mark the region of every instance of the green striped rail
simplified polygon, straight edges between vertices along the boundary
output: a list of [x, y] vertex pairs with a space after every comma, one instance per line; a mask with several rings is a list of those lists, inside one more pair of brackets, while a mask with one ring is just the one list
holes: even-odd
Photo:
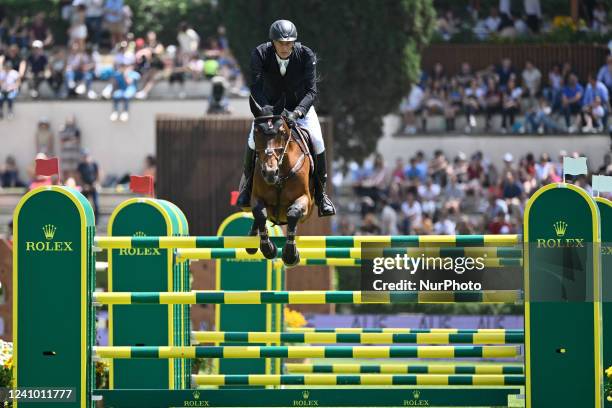
[[522, 290], [501, 290], [497, 291], [436, 292], [412, 291], [382, 292], [339, 291], [208, 291], [172, 292], [93, 292], [93, 300], [98, 304], [279, 304], [379, 304], [412, 303], [445, 303], [468, 302], [491, 303], [516, 303], [522, 301]]
[[358, 373], [369, 374], [451, 374], [524, 374], [524, 367], [520, 365], [484, 364], [468, 365], [446, 364], [424, 364], [394, 363], [373, 364], [357, 363], [316, 364], [308, 363], [286, 363], [284, 366], [287, 373], [292, 374], [320, 373], [360, 374]]
[[[485, 247], [514, 246], [520, 244], [522, 239], [519, 235], [427, 235], [423, 236], [413, 235], [400, 235], [396, 236], [297, 236], [296, 241], [300, 248], [344, 248], [357, 247], [364, 243], [376, 243], [404, 247], [425, 247], [429, 246], [460, 247]], [[137, 248], [160, 248], [164, 249], [179, 248], [259, 248], [259, 237], [237, 236], [201, 236], [179, 237], [109, 237], [97, 236], [95, 240], [95, 246], [104, 249]], [[284, 246], [286, 237], [269, 237], [278, 246]]]
[[146, 358], [269, 358], [461, 358], [465, 357], [474, 358], [515, 358], [520, 354], [519, 346], [133, 346], [99, 346], [93, 348], [95, 355], [100, 358], [125, 359]]
[[259, 343], [340, 343], [371, 344], [393, 344], [397, 343], [408, 344], [451, 344], [455, 343], [464, 344], [520, 344], [524, 342], [524, 335], [520, 333], [462, 333], [458, 334], [450, 333], [364, 333], [326, 333], [250, 332], [194, 331], [191, 339], [195, 343], [213, 343], [236, 342]]
[[258, 375], [192, 375], [192, 382], [197, 385], [204, 386], [220, 386], [224, 385], [247, 386], [299, 385], [319, 386], [326, 385], [370, 385], [374, 386], [427, 385], [485, 386], [511, 386], [524, 385], [525, 379], [523, 375], [438, 375], [434, 374], [414, 375], [359, 374], [353, 375], [320, 374], [304, 375]]

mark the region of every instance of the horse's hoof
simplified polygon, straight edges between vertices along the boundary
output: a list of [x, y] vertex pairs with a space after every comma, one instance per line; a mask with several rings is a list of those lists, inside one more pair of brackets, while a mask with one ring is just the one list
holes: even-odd
[[264, 241], [262, 240], [260, 244], [260, 249], [262, 253], [266, 259], [272, 259], [276, 258], [277, 254], [277, 248], [275, 244], [270, 240]]
[[256, 248], [245, 248], [246, 253], [250, 255], [253, 255], [257, 253], [258, 249]]
[[298, 251], [296, 246], [287, 246], [283, 249], [282, 258], [283, 262], [285, 266], [289, 267], [297, 265], [300, 261], [300, 255]]

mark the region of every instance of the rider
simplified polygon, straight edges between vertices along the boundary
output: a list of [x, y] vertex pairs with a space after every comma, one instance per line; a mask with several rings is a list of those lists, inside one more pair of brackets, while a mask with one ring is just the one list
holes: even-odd
[[[319, 216], [330, 216], [335, 214], [335, 208], [325, 191], [327, 177], [324, 141], [317, 115], [312, 105], [317, 94], [316, 83], [316, 57], [311, 49], [297, 42], [297, 30], [294, 24], [287, 20], [276, 20], [269, 29], [270, 42], [263, 43], [255, 48], [251, 57], [251, 95], [260, 106], [272, 105], [284, 96], [286, 109], [290, 112], [286, 119], [292, 124], [296, 123], [308, 129], [314, 149], [315, 201], [318, 207]], [[242, 207], [250, 207], [253, 173], [256, 155], [253, 131], [251, 126], [244, 162], [244, 166], [237, 206]]]

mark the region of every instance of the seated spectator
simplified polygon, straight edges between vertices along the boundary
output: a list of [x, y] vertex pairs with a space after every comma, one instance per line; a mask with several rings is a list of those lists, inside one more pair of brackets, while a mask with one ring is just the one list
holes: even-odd
[[456, 78], [452, 78], [449, 85], [446, 97], [445, 115], [446, 127], [446, 131], [455, 131], [455, 120], [457, 112], [462, 109], [462, 104], [464, 92], [462, 87], [460, 87]]
[[70, 19], [69, 37], [70, 41], [71, 48], [75, 43], [78, 50], [85, 50], [86, 42], [88, 33], [86, 23], [86, 5], [81, 3], [73, 7]]
[[496, 72], [498, 77], [498, 82], [501, 92], [505, 91], [508, 83], [511, 77], [516, 77], [516, 73], [511, 61], [509, 58], [504, 58], [501, 63]]
[[425, 181], [427, 174], [426, 166], [424, 170], [423, 167], [417, 165], [417, 159], [418, 158], [414, 157], [410, 159], [409, 164], [406, 168], [404, 173], [407, 180], [412, 181]]
[[185, 82], [185, 75], [186, 69], [184, 66], [182, 59], [177, 52], [176, 46], [171, 45], [166, 48], [165, 62], [164, 64], [168, 71], [168, 82], [171, 88], [173, 88], [175, 82], [179, 84], [179, 88], [178, 97], [183, 100], [186, 96], [184, 88]]
[[387, 197], [383, 197], [381, 200], [382, 207], [381, 216], [381, 224], [380, 226], [382, 235], [395, 235], [399, 234], [398, 223], [398, 215], [396, 210], [392, 206]]
[[[456, 224], [449, 217], [449, 215], [446, 209], [438, 211], [434, 217], [433, 233], [439, 235], [454, 235], [456, 230]], [[449, 211], [452, 213], [455, 211], [451, 210]]]
[[412, 134], [416, 133], [416, 116], [421, 112], [424, 95], [422, 88], [417, 84], [412, 84], [409, 95], [403, 99], [400, 105], [400, 111], [403, 121], [402, 120], [403, 131], [408, 134]]
[[[111, 113], [110, 120], [115, 121], [118, 119], [124, 122], [129, 121], [129, 102], [135, 95], [138, 87], [138, 83], [140, 76], [137, 72], [133, 70], [132, 66], [121, 64], [113, 77], [113, 91], [112, 95], [113, 103], [113, 112]], [[120, 103], [123, 102], [123, 111], [120, 113]]]
[[467, 157], [464, 152], [459, 151], [453, 160], [453, 165], [448, 174], [457, 178], [458, 182], [462, 183], [467, 182], [468, 176], [468, 169], [469, 165], [468, 164]]
[[527, 133], [537, 133], [541, 134], [561, 131], [561, 127], [552, 119], [552, 109], [548, 100], [544, 97], [540, 97], [537, 104], [529, 111], [527, 113], [525, 120]]
[[465, 89], [469, 86], [471, 82], [474, 78], [474, 74], [472, 72], [471, 66], [469, 63], [465, 62], [460, 65], [462, 66], [461, 67], [460, 71], [456, 76], [456, 78], [460, 86]]
[[97, 96], [95, 92], [90, 88], [93, 80], [93, 71], [95, 66], [91, 57], [88, 53], [83, 50], [79, 49], [79, 45], [76, 42], [71, 45], [71, 51], [67, 59], [65, 78], [66, 90], [68, 94], [73, 94], [81, 95], [87, 93], [87, 97], [94, 100]]
[[29, 36], [30, 42], [39, 41], [43, 44], [44, 47], [49, 47], [53, 45], [53, 36], [45, 20], [45, 12], [38, 12], [34, 17], [29, 29]]
[[137, 51], [135, 56], [137, 67], [139, 67], [138, 71], [141, 75], [142, 90], [138, 91], [135, 97], [138, 99], [146, 99], [152, 88], [160, 79], [164, 68], [164, 64], [162, 60], [164, 52], [164, 48], [162, 44], [157, 41], [157, 36], [155, 32], [149, 31], [147, 34], [146, 44], [143, 48]]
[[0, 71], [0, 121], [4, 116], [4, 102], [6, 101], [8, 105], [7, 117], [10, 121], [14, 116], [13, 106], [15, 98], [17, 97], [21, 81], [18, 71], [14, 70], [10, 61], [5, 60]]
[[396, 160], [396, 164], [392, 171], [391, 172], [391, 182], [393, 183], [397, 183], [402, 184], [405, 180], [406, 178], [405, 173], [406, 167], [403, 158], [399, 157]]
[[447, 84], [448, 78], [441, 63], [438, 62], [434, 64], [434, 67], [428, 79], [431, 83], [438, 81], [441, 85], [445, 86]]
[[44, 154], [49, 157], [55, 156], [54, 144], [54, 135], [52, 131], [51, 131], [49, 119], [45, 117], [43, 117], [38, 120], [37, 129], [35, 135], [36, 151]]
[[15, 45], [19, 49], [26, 49], [30, 43], [29, 39], [29, 35], [28, 28], [25, 22], [25, 18], [19, 15], [15, 18], [14, 23], [8, 31], [8, 45]]
[[106, 0], [104, 7], [104, 19], [103, 24], [110, 33], [111, 37], [111, 46], [114, 47], [122, 41], [124, 37], [125, 32], [124, 17], [125, 19], [124, 10], [124, 0]]
[[485, 127], [485, 131], [489, 131], [491, 127], [491, 120], [493, 115], [501, 110], [502, 106], [502, 96], [495, 78], [489, 77], [487, 80], [486, 92], [484, 96], [486, 117]]
[[389, 184], [389, 172], [384, 162], [382, 155], [376, 153], [372, 170], [370, 174], [357, 182], [354, 187], [356, 193], [361, 196], [367, 196], [371, 198], [374, 204], [378, 203], [382, 194]]
[[478, 151], [473, 154], [467, 168], [467, 182], [471, 182], [475, 181], [479, 184], [483, 184], [484, 180], [484, 167], [482, 163], [483, 155], [482, 157], [482, 152]]
[[485, 20], [485, 26], [489, 34], [494, 34], [498, 32], [501, 24], [501, 19], [499, 15], [499, 11], [497, 7], [491, 7], [490, 9], [489, 16]]
[[186, 22], [181, 22], [178, 27], [177, 42], [179, 49], [179, 56], [184, 64], [187, 64], [188, 60], [193, 54], [198, 52], [200, 43], [200, 37], [196, 31]]
[[612, 55], [609, 55], [606, 60], [606, 62], [599, 70], [597, 76], [597, 81], [602, 82], [608, 89], [610, 95], [612, 95]]
[[375, 214], [371, 213], [367, 213], [364, 217], [362, 224], [359, 230], [359, 235], [381, 235], [381, 229], [380, 224]]
[[602, 82], [596, 80], [595, 75], [591, 73], [588, 77], [588, 83], [585, 90], [583, 100], [582, 102], [585, 125], [582, 130], [584, 132], [590, 132], [594, 131], [601, 132], [607, 123], [607, 117], [609, 113], [610, 105], [610, 101], [608, 89], [606, 87]]
[[448, 40], [458, 31], [457, 27], [458, 23], [455, 18], [452, 10], [447, 10], [437, 21], [437, 28], [438, 32], [444, 40]]
[[592, 30], [601, 34], [604, 35], [608, 33], [610, 29], [610, 26], [608, 20], [607, 12], [603, 1], [599, 0], [595, 6], [593, 10]]
[[554, 112], [561, 111], [561, 100], [563, 84], [563, 78], [561, 74], [561, 65], [555, 64], [549, 72], [548, 75], [548, 86], [544, 90], [544, 94], [547, 99], [551, 105]]
[[542, 13], [540, 4], [540, 0], [524, 0], [524, 10], [526, 17], [526, 23], [532, 33], [536, 34], [540, 32], [540, 26], [542, 18]]
[[576, 125], [572, 125], [572, 115], [576, 116], [581, 112], [582, 108], [583, 87], [578, 82], [578, 77], [573, 73], [569, 75], [568, 83], [562, 88], [562, 110], [565, 120], [566, 127], [569, 133], [574, 133], [577, 129]]
[[43, 50], [43, 43], [39, 40], [35, 40], [32, 44], [32, 53], [28, 58], [28, 68], [27, 75], [29, 82], [30, 96], [34, 99], [38, 97], [40, 84], [49, 77], [49, 72], [47, 68], [48, 63], [48, 59]]
[[101, 38], [104, 13], [104, 0], [85, 0], [86, 7], [85, 20], [89, 37], [95, 49], [99, 47]]
[[537, 97], [539, 93], [541, 81], [541, 73], [539, 69], [535, 67], [531, 61], [527, 61], [525, 64], [525, 68], [522, 73], [522, 78], [525, 92], [526, 96], [533, 98]]
[[0, 179], [1, 181], [0, 186], [4, 188], [25, 187], [25, 183], [19, 178], [18, 170], [15, 158], [10, 155], [6, 157], [5, 164], [0, 170]]
[[477, 79], [471, 81], [469, 88], [464, 89], [463, 107], [466, 118], [467, 125], [465, 130], [469, 133], [477, 126], [476, 117], [475, 116], [486, 103], [485, 99], [486, 89]]
[[433, 114], [446, 114], [447, 110], [447, 103], [446, 92], [439, 82], [434, 82], [431, 88], [429, 88], [425, 91], [423, 99], [422, 122], [422, 131], [427, 133], [427, 118]]
[[610, 153], [606, 153], [603, 158], [603, 162], [602, 166], [600, 166], [597, 172], [597, 174], [602, 175], [612, 175], [612, 156]]
[[14, 44], [9, 47], [7, 52], [4, 57], [4, 61], [10, 63], [12, 69], [18, 72], [20, 79], [24, 79], [27, 67], [27, 61], [21, 57], [19, 47]]
[[421, 200], [421, 207], [423, 212], [432, 215], [436, 212], [436, 202], [441, 193], [440, 185], [434, 183], [431, 177], [428, 178], [425, 184], [422, 184], [417, 187], [417, 193]]
[[431, 178], [433, 183], [437, 184], [443, 187], [446, 186], [448, 173], [449, 165], [448, 161], [442, 150], [437, 150], [434, 152], [434, 156], [431, 160], [428, 166], [428, 174]]
[[401, 210], [404, 217], [403, 226], [403, 234], [410, 234], [410, 231], [414, 231], [420, 229], [422, 226], [422, 209], [420, 203], [417, 201], [413, 192], [407, 192], [405, 201], [401, 204]]
[[56, 97], [66, 96], [62, 94], [64, 89], [64, 72], [66, 69], [66, 58], [65, 51], [61, 48], [57, 48], [51, 56], [51, 58], [48, 66], [50, 70], [48, 80], [49, 85], [53, 91]]
[[516, 81], [514, 77], [511, 77], [508, 81], [506, 89], [503, 94], [502, 117], [502, 133], [506, 133], [510, 127], [511, 131], [515, 124], [515, 116], [520, 110], [520, 101], [522, 94], [522, 88], [516, 85]]
[[503, 198], [507, 200], [517, 198], [521, 198], [523, 192], [523, 188], [518, 180], [514, 176], [513, 172], [509, 171], [505, 173], [505, 176], [501, 186], [502, 194]]

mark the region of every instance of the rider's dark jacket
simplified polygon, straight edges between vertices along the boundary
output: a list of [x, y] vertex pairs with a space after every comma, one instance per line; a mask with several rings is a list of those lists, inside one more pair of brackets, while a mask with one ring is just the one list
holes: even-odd
[[289, 59], [285, 75], [281, 76], [278, 63], [276, 59], [275, 50], [271, 42], [267, 42], [260, 45], [253, 50], [251, 57], [251, 94], [260, 106], [273, 105], [285, 94], [285, 108], [290, 111], [298, 109], [304, 116], [312, 105], [317, 95], [316, 80], [316, 57], [312, 50], [298, 42], [294, 43], [294, 47]]

